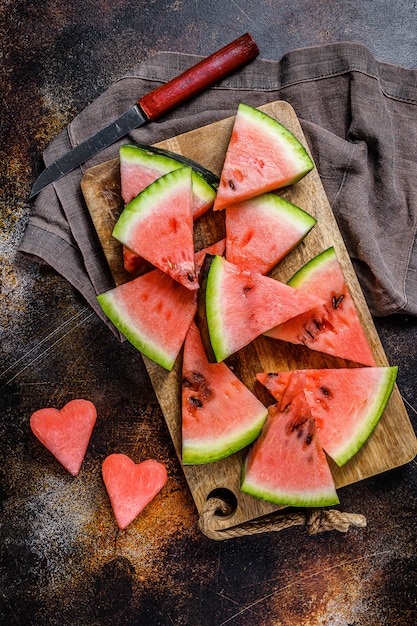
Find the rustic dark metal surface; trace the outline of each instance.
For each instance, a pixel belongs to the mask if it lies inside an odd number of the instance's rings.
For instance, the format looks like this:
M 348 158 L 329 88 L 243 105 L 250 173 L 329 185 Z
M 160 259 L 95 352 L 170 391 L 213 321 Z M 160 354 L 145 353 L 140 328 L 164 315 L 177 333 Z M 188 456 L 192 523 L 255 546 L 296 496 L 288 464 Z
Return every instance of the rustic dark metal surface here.
M 216 543 L 199 532 L 196 511 L 141 359 L 130 345 L 120 344 L 71 287 L 47 267 L 40 267 L 15 254 L 30 208 L 27 199 L 32 183 L 42 168 L 41 152 L 68 122 L 127 69 L 156 51 L 172 49 L 206 55 L 248 30 L 256 38 L 264 58 L 277 59 L 292 48 L 345 40 L 362 42 L 381 60 L 410 67 L 417 67 L 416 27 L 417 9 L 413 1 L 271 0 L 249 1 L 115 0 L 74 0 L 69 2 L 22 0 L 0 0 L 2 55 L 1 77 L 0 318 L 1 337 L 0 386 L 0 492 L 1 500 L 0 623 L 7 625 L 208 625 L 399 625 L 417 624 L 417 462 L 342 490 L 343 509 L 367 515 L 368 528 L 309 537 L 303 528 Z M 100 466 L 107 453 L 120 451 L 137 458 L 155 457 L 168 465 L 169 481 L 152 506 L 126 531 L 117 531 L 101 481 Z M 93 400 L 99 416 L 81 472 L 74 480 L 30 434 L 29 415 L 41 406 L 60 406 L 75 396 Z M 417 321 L 409 318 L 376 320 L 390 362 L 399 365 L 399 387 L 416 428 Z

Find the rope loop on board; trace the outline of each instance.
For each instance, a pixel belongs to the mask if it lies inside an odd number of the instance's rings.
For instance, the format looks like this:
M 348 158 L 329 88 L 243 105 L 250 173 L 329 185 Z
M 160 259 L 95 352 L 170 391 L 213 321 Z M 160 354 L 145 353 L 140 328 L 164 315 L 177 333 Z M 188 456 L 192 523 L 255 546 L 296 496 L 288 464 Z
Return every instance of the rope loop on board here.
M 307 508 L 303 510 L 292 512 L 279 512 L 254 519 L 239 525 L 223 529 L 216 529 L 213 523 L 216 517 L 224 517 L 234 513 L 231 505 L 218 496 L 208 498 L 200 515 L 199 524 L 201 531 L 209 538 L 217 541 L 267 532 L 277 532 L 293 526 L 305 526 L 309 536 L 322 532 L 335 530 L 346 533 L 351 525 L 360 528 L 366 527 L 366 519 L 363 515 L 343 512 L 335 509 Z

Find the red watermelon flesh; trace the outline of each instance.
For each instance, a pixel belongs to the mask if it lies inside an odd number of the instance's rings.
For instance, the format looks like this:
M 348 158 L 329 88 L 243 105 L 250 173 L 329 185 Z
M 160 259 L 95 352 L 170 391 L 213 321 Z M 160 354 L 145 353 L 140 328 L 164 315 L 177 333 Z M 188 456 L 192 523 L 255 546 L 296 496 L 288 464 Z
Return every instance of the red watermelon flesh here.
M 120 166 L 121 188 L 121 194 L 125 204 L 127 204 L 149 185 L 163 175 L 169 172 L 142 166 L 138 166 L 123 159 L 121 152 Z
M 237 203 L 276 189 L 293 184 L 301 179 L 314 167 L 313 163 L 304 147 L 289 130 L 272 118 L 259 110 L 244 104 L 240 104 L 237 111 L 220 178 L 220 182 L 213 208 L 213 210 L 220 210 Z
M 198 282 L 195 269 L 194 258 L 193 226 L 191 192 L 191 168 L 181 168 L 163 176 L 150 185 L 127 205 L 117 221 L 113 231 L 113 236 L 124 245 L 176 280 L 190 290 L 198 290 Z
M 285 506 L 320 507 L 339 503 L 334 483 L 326 457 L 317 436 L 315 421 L 311 414 L 310 408 L 303 392 L 299 391 L 293 397 L 290 403 L 282 410 L 278 403 L 269 407 L 268 417 L 260 435 L 250 449 L 242 469 L 241 490 L 253 496 Z
M 132 276 L 137 277 L 154 268 L 153 266 L 144 259 L 124 246 L 123 253 L 123 257 L 124 267 Z M 208 253 L 222 256 L 224 253 L 226 245 L 226 240 L 224 239 L 195 254 L 195 262 L 197 277 L 198 275 L 206 253 Z
M 92 402 L 82 399 L 74 399 L 66 404 L 62 409 L 50 408 L 40 409 L 32 414 L 30 420 L 31 429 L 34 434 L 41 442 L 72 475 L 76 476 L 80 470 L 97 417 L 96 408 Z
M 152 269 L 153 269 L 153 265 L 131 250 L 125 246 L 123 246 L 123 265 L 125 270 L 134 277 L 137 277 Z
M 257 378 L 271 393 L 283 410 L 288 401 L 288 396 L 296 380 L 303 390 L 315 421 L 318 435 L 321 445 L 327 453 L 339 466 L 343 465 L 357 453 L 372 433 L 382 415 L 393 389 L 397 373 L 397 367 L 360 367 L 354 368 L 297 370 L 291 372 L 265 373 L 257 374 Z
M 250 200 L 233 205 L 226 209 L 226 259 L 239 266 L 242 270 L 253 271 L 266 274 L 303 239 L 315 224 L 316 220 L 306 212 L 278 195 L 271 193 L 266 193 Z
M 154 153 L 135 145 L 124 145 L 119 150 L 120 164 L 121 195 L 126 205 L 148 186 L 162 176 L 177 169 L 184 167 L 182 163 L 165 155 Z M 199 218 L 212 207 L 216 193 L 212 187 L 207 183 L 201 175 L 192 170 L 192 192 L 193 214 L 194 219 Z
M 325 300 L 323 304 L 284 323 L 266 332 L 267 336 L 296 344 L 303 344 L 312 349 L 369 366 L 375 366 L 376 363 L 351 296 L 348 290 L 342 269 L 332 246 L 315 257 L 298 271 L 288 284 L 298 289 L 305 294 L 314 294 Z
M 182 379 L 182 460 L 185 465 L 210 463 L 226 457 L 249 445 L 259 434 L 267 415 L 267 410 L 251 391 L 242 383 L 224 363 L 208 363 L 197 325 L 192 321 L 186 338 L 184 348 Z
M 155 268 L 147 261 L 132 251 L 125 247 L 123 247 L 123 261 L 125 270 L 130 273 L 133 277 L 137 277 Z M 224 239 L 202 250 L 195 254 L 195 262 L 197 277 L 198 275 L 206 253 L 208 253 L 222 256 L 224 253 L 226 245 L 226 240 Z
M 277 320 L 286 320 L 315 306 L 323 301 L 313 295 L 303 293 L 270 277 L 253 272 L 247 272 L 217 255 L 213 260 L 208 274 L 206 290 L 206 315 L 211 344 L 217 361 L 221 361 L 242 348 L 268 329 L 273 327 Z
M 226 248 L 226 240 L 225 238 L 195 253 L 195 262 L 197 274 L 199 276 L 206 254 L 216 255 L 223 256 Z
M 102 465 L 102 475 L 118 527 L 123 530 L 129 525 L 160 491 L 167 482 L 167 471 L 163 464 L 153 459 L 148 459 L 137 464 L 124 454 L 110 454 L 104 461 Z

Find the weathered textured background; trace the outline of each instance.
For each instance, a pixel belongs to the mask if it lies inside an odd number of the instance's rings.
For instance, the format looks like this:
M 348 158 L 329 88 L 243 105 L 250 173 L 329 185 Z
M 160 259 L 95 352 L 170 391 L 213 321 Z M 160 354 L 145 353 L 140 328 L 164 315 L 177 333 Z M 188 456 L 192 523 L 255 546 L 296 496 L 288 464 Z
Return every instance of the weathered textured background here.
M 1 499 L 0 624 L 104 626 L 108 624 L 214 626 L 228 625 L 373 625 L 414 625 L 417 621 L 417 462 L 343 490 L 343 509 L 367 514 L 368 529 L 309 537 L 303 528 L 216 543 L 198 531 L 196 511 L 140 357 L 131 346 L 119 343 L 66 282 L 49 269 L 24 260 L 15 254 L 30 208 L 27 198 L 34 179 L 42 168 L 41 152 L 68 122 L 128 69 L 157 50 L 174 50 L 207 55 L 248 30 L 256 38 L 263 58 L 278 59 L 292 48 L 345 40 L 362 42 L 382 61 L 415 68 L 417 64 L 417 9 L 415 1 L 282 0 L 193 0 L 112 0 L 35 1 L 31 0 L 0 0 L 1 73 L 0 144 L 1 183 L 0 210 L 0 321 L 1 343 L 0 380 L 0 491 Z M 120 451 L 137 458 L 155 457 L 167 465 L 170 481 L 151 506 L 124 532 L 117 531 L 101 479 L 101 462 L 109 453 Z M 97 405 L 99 418 L 81 471 L 76 480 L 58 465 L 29 431 L 29 414 L 44 406 L 60 406 L 73 397 L 89 398 Z M 390 362 L 400 365 L 398 384 L 415 426 L 417 399 L 416 319 L 376 320 Z

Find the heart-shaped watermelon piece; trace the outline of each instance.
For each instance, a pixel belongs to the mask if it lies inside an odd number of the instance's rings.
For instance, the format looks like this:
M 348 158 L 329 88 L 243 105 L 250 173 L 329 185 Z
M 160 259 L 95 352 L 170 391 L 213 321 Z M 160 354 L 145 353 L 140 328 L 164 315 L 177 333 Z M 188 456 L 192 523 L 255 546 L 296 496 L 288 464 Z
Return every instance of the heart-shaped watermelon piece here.
M 97 417 L 96 408 L 92 402 L 82 399 L 74 399 L 66 404 L 62 409 L 50 408 L 42 408 L 32 414 L 30 420 L 30 425 L 33 433 L 41 442 L 72 475 L 76 476 L 80 470 Z
M 167 480 L 167 472 L 164 464 L 152 459 L 148 459 L 137 464 L 124 454 L 116 453 L 107 456 L 102 465 L 102 475 L 118 527 L 123 530 L 131 523 L 164 486 Z

